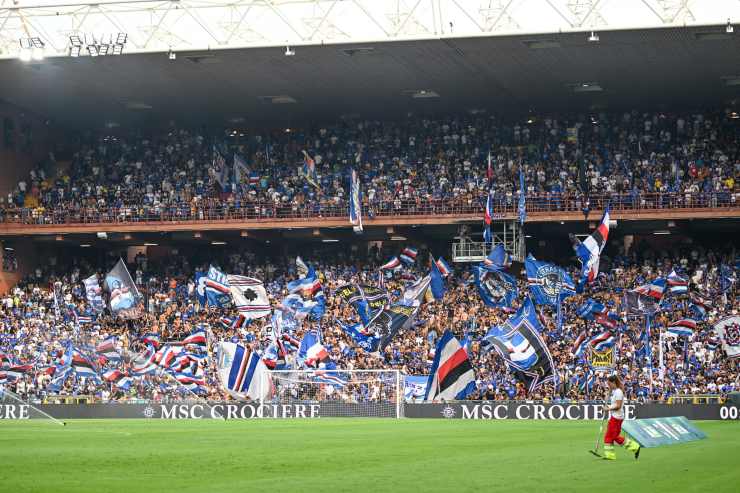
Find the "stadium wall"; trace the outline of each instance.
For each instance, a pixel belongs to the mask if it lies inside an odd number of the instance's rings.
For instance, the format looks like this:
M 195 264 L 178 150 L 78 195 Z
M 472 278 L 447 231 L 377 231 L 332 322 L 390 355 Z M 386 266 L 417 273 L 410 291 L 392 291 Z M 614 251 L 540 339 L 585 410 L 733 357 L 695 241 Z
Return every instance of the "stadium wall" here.
M 0 296 L 8 293 L 18 282 L 35 269 L 38 264 L 40 256 L 37 246 L 31 239 L 22 239 L 12 241 L 13 254 L 17 261 L 17 269 L 10 271 L 4 270 L 3 258 L 8 253 L 4 247 L 12 243 L 4 242 L 0 242 L 0 260 Z
M 50 149 L 50 140 L 51 136 L 49 127 L 44 119 L 9 103 L 0 100 L 0 171 L 0 193 L 4 196 L 16 187 L 21 180 L 28 180 L 29 174 L 35 163 L 47 156 Z
M 395 416 L 395 404 L 391 402 L 382 403 L 349 404 L 325 402 L 300 402 L 260 405 L 249 403 L 223 402 L 204 403 L 100 404 L 46 404 L 35 407 L 27 404 L 0 404 L 0 419 L 17 420 L 47 418 L 38 409 L 57 419 L 209 419 L 220 418 L 233 419 L 284 418 L 314 419 L 340 417 Z M 603 418 L 603 406 L 599 404 L 566 404 L 514 402 L 470 402 L 464 403 L 430 404 L 405 404 L 403 415 L 407 418 L 488 420 L 518 419 L 527 420 L 599 420 Z M 626 419 L 684 416 L 692 420 L 740 420 L 740 407 L 729 405 L 696 405 L 635 404 L 626 406 Z

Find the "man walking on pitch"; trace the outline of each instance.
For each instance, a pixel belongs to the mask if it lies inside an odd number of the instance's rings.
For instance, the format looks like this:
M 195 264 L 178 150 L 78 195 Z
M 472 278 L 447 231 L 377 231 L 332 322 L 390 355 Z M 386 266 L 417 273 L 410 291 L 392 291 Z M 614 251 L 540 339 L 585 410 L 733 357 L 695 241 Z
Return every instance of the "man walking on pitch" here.
M 609 412 L 609 418 L 606 432 L 604 438 L 604 459 L 609 460 L 615 460 L 616 456 L 614 449 L 614 442 L 621 446 L 623 446 L 629 451 L 634 453 L 635 460 L 639 457 L 640 451 L 640 444 L 631 438 L 620 436 L 622 424 L 624 417 L 624 403 L 625 401 L 623 384 L 618 375 L 610 375 L 607 380 L 610 392 L 609 400 L 609 404 L 605 406 L 605 410 Z

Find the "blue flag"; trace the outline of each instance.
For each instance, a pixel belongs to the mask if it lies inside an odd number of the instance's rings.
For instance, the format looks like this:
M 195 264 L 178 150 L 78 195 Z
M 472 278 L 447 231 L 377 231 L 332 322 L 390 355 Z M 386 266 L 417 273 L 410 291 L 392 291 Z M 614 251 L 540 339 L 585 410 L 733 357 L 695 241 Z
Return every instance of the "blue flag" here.
M 213 266 L 210 266 L 205 282 L 205 292 L 208 305 L 220 307 L 225 307 L 230 305 L 232 301 L 230 286 L 228 280 L 228 276 Z
M 338 322 L 340 327 L 359 347 L 368 352 L 373 352 L 377 351 L 381 339 L 373 334 L 366 333 L 361 324 L 356 324 L 348 325 Z
M 517 288 L 515 279 L 510 275 L 498 268 L 481 264 L 473 268 L 475 279 L 475 283 L 482 300 L 486 306 L 498 308 L 510 308 L 512 303 L 517 296 Z
M 519 170 L 520 186 L 520 195 L 518 205 L 519 222 L 522 226 L 526 220 L 526 191 L 525 180 L 523 170 L 521 166 Z
M 527 297 L 516 314 L 508 319 L 502 327 L 492 327 L 483 339 L 483 344 L 493 347 L 514 373 L 516 377 L 527 385 L 528 391 L 531 392 L 545 383 L 558 380 L 551 354 L 539 333 L 542 329 L 534 304 Z
M 438 267 L 436 262 L 432 261 L 432 265 L 430 275 L 430 289 L 435 300 L 441 300 L 444 296 L 446 290 L 443 278 L 441 273 Z
M 606 306 L 592 299 L 588 299 L 585 303 L 578 308 L 576 312 L 577 316 L 586 320 L 592 320 L 610 329 L 614 329 L 617 327 L 618 315 L 612 312 L 609 312 Z
M 528 279 L 529 288 L 536 304 L 557 307 L 563 299 L 576 294 L 575 289 L 575 285 L 570 275 L 561 268 L 549 263 L 538 261 L 530 254 L 525 261 L 525 266 Z
M 488 244 L 492 242 L 492 237 L 491 226 L 493 215 L 493 192 L 489 191 L 487 198 L 484 215 L 484 228 L 483 239 L 484 243 Z
M 206 282 L 207 276 L 202 272 L 196 271 L 194 276 L 195 282 L 195 296 L 197 300 L 200 307 L 206 306 Z
M 429 379 L 429 375 L 415 376 L 408 375 L 404 377 L 404 397 L 407 402 L 423 401 L 424 397 L 426 393 L 427 385 Z
M 511 258 L 504 248 L 503 245 L 499 244 L 491 250 L 488 256 L 483 262 L 485 265 L 500 268 L 508 268 L 511 264 Z

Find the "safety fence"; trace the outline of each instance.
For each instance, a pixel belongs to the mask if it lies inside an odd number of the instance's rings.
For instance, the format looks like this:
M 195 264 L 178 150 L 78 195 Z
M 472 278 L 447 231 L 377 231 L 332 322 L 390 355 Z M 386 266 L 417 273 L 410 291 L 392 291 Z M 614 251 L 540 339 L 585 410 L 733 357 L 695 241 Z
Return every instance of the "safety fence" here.
M 13 208 L 0 209 L 0 223 L 49 225 L 70 224 L 119 224 L 149 222 L 176 222 L 275 220 L 306 220 L 346 218 L 348 214 L 348 204 L 328 201 L 309 204 L 258 202 L 227 202 L 212 206 L 187 204 L 153 207 L 85 207 L 73 208 L 65 206 L 49 209 L 39 207 Z M 676 193 L 649 193 L 594 195 L 589 197 L 589 210 L 602 210 L 608 204 L 611 211 L 638 214 L 677 210 L 692 211 L 732 209 L 738 208 L 735 195 L 729 192 L 692 194 Z M 449 199 L 374 201 L 363 205 L 363 215 L 368 218 L 407 216 L 443 216 L 482 215 L 485 197 L 473 196 L 465 198 Z M 528 214 L 583 212 L 585 205 L 584 196 L 551 193 L 528 196 L 526 206 Z M 517 213 L 517 201 L 515 196 L 494 198 L 494 218 L 515 217 Z

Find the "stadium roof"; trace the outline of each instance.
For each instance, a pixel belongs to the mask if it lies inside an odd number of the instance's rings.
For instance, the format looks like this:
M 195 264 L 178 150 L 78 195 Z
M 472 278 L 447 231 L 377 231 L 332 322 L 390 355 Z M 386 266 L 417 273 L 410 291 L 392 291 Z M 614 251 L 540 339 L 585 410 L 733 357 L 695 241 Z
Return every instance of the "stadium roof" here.
M 372 42 L 521 34 L 632 29 L 678 26 L 716 25 L 740 18 L 740 4 L 735 0 L 390 0 L 35 0 L 0 0 L 0 57 L 17 57 L 22 55 L 23 40 L 34 38 L 46 56 L 67 56 L 76 42 L 74 37 L 87 44 L 119 43 L 126 53 L 178 50 L 197 50 L 273 46 Z
M 588 41 L 589 32 L 456 38 L 374 43 L 297 46 L 294 56 L 285 56 L 285 47 L 179 52 L 175 61 L 160 52 L 115 56 L 47 58 L 41 61 L 0 60 L 0 98 L 66 125 L 84 127 L 172 120 L 240 127 L 298 124 L 356 114 L 366 117 L 401 117 L 409 112 L 421 114 L 478 110 L 543 114 L 549 111 L 648 108 L 727 106 L 740 101 L 740 33 L 727 33 L 725 25 L 656 29 L 601 31 L 598 42 Z

